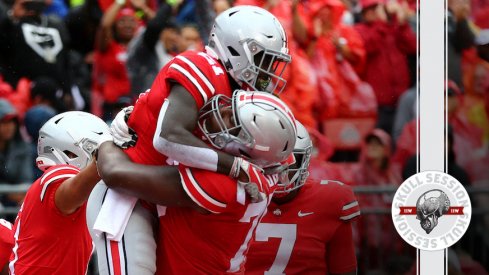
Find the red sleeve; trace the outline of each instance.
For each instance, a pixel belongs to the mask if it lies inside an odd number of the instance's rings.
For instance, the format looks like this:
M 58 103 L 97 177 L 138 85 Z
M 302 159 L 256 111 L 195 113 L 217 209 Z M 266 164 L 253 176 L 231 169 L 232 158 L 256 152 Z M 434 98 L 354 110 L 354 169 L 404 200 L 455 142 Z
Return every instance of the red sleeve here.
M 339 219 L 344 222 L 349 222 L 351 221 L 360 215 L 360 209 L 359 204 L 355 196 L 351 187 L 345 184 L 339 186 L 340 191 L 341 190 L 338 194 L 340 198 L 339 203 L 340 201 L 339 210 Z
M 356 59 L 355 63 L 351 65 L 355 68 L 355 69 L 358 74 L 366 61 L 366 53 L 364 43 L 362 38 L 358 32 L 353 27 L 347 26 L 342 26 L 342 35 L 344 35 L 348 42 L 349 47 Z
M 217 88 L 218 76 L 222 75 L 225 76 L 225 73 L 220 63 L 205 53 L 199 52 L 186 52 L 173 58 L 167 66 L 167 72 L 165 76 L 166 81 L 170 80 L 175 81 L 182 85 L 187 90 L 192 94 L 195 99 L 199 110 L 216 92 Z
M 13 247 L 14 245 L 14 238 L 12 228 L 12 224 L 6 220 L 0 219 L 0 271 L 8 261 Z
M 326 261 L 328 268 L 330 273 L 345 273 L 355 271 L 357 267 L 354 245 L 352 235 L 352 228 L 350 223 L 342 223 L 335 232 L 331 240 L 328 244 L 327 250 Z
M 190 168 L 180 165 L 179 170 L 181 181 L 185 191 L 193 201 L 203 208 L 215 214 L 221 213 L 226 211 L 228 204 L 236 201 L 237 197 L 237 182 L 227 176 L 205 170 Z
M 39 183 L 42 187 L 40 195 L 40 200 L 43 201 L 46 196 L 50 196 L 47 194 L 53 191 L 47 189 L 52 183 L 60 180 L 63 181 L 69 178 L 76 176 L 80 170 L 76 167 L 69 165 L 57 165 L 47 169 L 41 178 L 40 177 Z
M 351 187 L 339 181 L 333 180 L 323 180 L 319 183 L 323 185 L 328 185 L 330 192 L 334 195 L 336 206 L 336 212 L 339 219 L 344 222 L 349 222 L 360 215 L 360 211 L 359 204 L 355 196 Z

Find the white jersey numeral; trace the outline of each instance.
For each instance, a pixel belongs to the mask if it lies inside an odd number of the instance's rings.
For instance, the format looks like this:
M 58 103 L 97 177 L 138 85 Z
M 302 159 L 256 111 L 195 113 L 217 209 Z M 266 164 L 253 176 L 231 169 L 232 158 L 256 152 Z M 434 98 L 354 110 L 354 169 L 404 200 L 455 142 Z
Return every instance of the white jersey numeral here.
M 206 59 L 213 69 L 213 70 L 216 75 L 224 74 L 224 72 L 221 67 L 217 66 L 217 63 L 212 57 L 205 53 L 201 52 L 198 53 L 198 54 Z
M 265 275 L 278 274 L 283 274 L 291 256 L 294 245 L 296 240 L 297 234 L 297 224 L 280 224 L 264 223 L 260 223 L 257 228 L 256 232 L 255 241 L 266 242 L 271 238 L 279 238 L 281 239 L 277 253 L 274 261 L 271 267 L 264 273 Z
M 235 255 L 231 260 L 230 265 L 228 272 L 237 272 L 245 259 L 244 253 L 247 251 L 249 243 L 256 228 L 259 222 L 266 212 L 267 207 L 269 203 L 269 198 L 258 203 L 250 203 L 247 208 L 243 216 L 239 221 L 247 223 L 251 222 L 252 224 L 250 228 L 244 241 Z

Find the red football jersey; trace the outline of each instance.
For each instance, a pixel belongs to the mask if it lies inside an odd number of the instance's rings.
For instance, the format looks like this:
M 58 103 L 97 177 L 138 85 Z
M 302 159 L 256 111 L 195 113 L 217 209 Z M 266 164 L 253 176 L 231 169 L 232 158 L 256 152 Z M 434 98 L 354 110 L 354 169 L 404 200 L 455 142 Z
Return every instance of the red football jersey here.
M 153 138 L 157 128 L 159 115 L 165 100 L 169 95 L 172 83 L 178 83 L 191 93 L 194 98 L 199 109 L 213 96 L 217 94 L 224 94 L 230 97 L 232 92 L 227 73 L 221 63 L 204 52 L 187 51 L 175 57 L 162 68 L 152 85 L 151 89 L 141 94 L 128 121 L 128 126 L 132 128 L 138 135 L 138 140 L 135 146 L 125 150 L 132 160 L 138 163 L 157 165 L 165 164 L 167 157 L 159 153 L 153 146 Z
M 194 209 L 184 208 L 167 208 L 165 214 L 160 217 L 160 233 L 158 247 L 158 255 L 157 274 L 190 274 L 194 275 L 203 274 L 242 274 L 244 270 L 245 255 L 259 220 L 265 212 L 270 199 L 270 194 L 266 194 L 266 199 L 259 203 L 251 203 L 246 195 L 243 187 L 234 180 L 227 176 L 208 171 L 180 166 L 180 172 L 183 188 L 194 202 L 213 214 L 203 214 Z M 261 184 L 266 184 L 271 188 L 263 188 L 271 193 L 275 189 L 276 178 L 260 176 Z
M 89 261 L 93 250 L 92 241 L 86 223 L 86 203 L 70 215 L 65 215 L 59 211 L 55 204 L 55 193 L 59 186 L 66 180 L 77 175 L 80 170 L 74 166 L 66 165 L 56 165 L 46 170 L 44 174 L 32 184 L 25 197 L 24 202 L 18 214 L 13 228 L 15 244 L 10 259 L 9 269 L 11 274 L 36 275 L 52 275 L 56 274 L 63 275 L 82 275 L 86 274 Z
M 2 269 L 8 261 L 13 247 L 14 245 L 14 241 L 12 228 L 12 224 L 6 220 L 0 219 L 0 270 L 3 270 Z
M 295 199 L 291 202 L 280 205 L 271 202 L 268 208 L 268 212 L 257 227 L 255 238 L 251 245 L 246 264 L 246 274 L 293 274 L 321 274 L 350 272 L 356 269 L 356 260 L 352 235 L 351 220 L 360 214 L 358 203 L 350 187 L 340 182 L 334 181 L 322 181 L 321 183 L 310 180 L 302 187 Z

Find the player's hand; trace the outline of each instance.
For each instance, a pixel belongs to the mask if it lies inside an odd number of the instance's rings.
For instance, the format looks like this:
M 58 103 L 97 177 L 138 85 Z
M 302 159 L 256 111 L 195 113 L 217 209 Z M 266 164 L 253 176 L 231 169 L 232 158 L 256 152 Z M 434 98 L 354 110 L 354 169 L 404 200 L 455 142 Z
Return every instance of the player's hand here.
M 460 0 L 456 0 L 454 1 L 450 1 L 450 3 L 448 7 L 454 15 L 457 21 L 461 21 L 467 19 L 467 18 L 470 14 L 470 2 L 468 1 Z
M 130 0 L 131 5 L 137 10 L 139 10 L 143 9 L 143 8 L 146 4 L 146 0 Z
M 234 168 L 232 172 L 231 177 L 237 178 L 239 184 L 243 186 L 247 194 L 250 198 L 252 203 L 262 202 L 265 198 L 262 194 L 267 194 L 271 193 L 269 189 L 276 185 L 276 180 L 272 180 L 272 177 L 268 176 L 265 176 L 263 169 L 241 158 L 237 157 L 236 156 Z
M 135 145 L 138 138 L 136 134 L 132 129 L 128 127 L 127 122 L 128 119 L 133 110 L 133 106 L 129 106 L 122 109 L 116 116 L 112 122 L 110 126 L 110 131 L 113 138 L 114 143 L 119 147 L 123 149 L 126 149 Z

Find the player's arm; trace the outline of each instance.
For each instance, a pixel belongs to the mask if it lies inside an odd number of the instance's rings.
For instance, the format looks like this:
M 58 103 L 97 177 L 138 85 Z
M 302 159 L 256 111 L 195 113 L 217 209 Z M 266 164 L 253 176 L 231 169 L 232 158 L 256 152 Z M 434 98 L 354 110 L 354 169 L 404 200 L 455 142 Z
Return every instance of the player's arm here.
M 165 106 L 166 110 L 162 110 L 159 117 L 157 133 L 160 136 L 155 136 L 153 143 L 156 149 L 161 153 L 187 166 L 211 171 L 215 171 L 229 176 L 235 157 L 211 148 L 193 133 L 197 126 L 199 110 L 196 102 L 192 95 L 181 85 L 175 83 L 172 87 L 171 91 Z
M 155 166 L 133 163 L 125 153 L 111 142 L 105 142 L 100 146 L 97 159 L 97 164 L 98 170 L 106 185 L 111 188 L 119 191 L 142 199 L 152 203 L 168 206 L 174 206 L 200 208 L 189 197 L 184 190 L 181 182 L 180 175 L 176 166 Z
M 0 219 L 0 275 L 8 275 L 8 262 L 12 249 L 14 246 L 14 238 L 12 230 L 12 224 L 4 219 Z
M 326 244 L 327 246 L 326 264 L 329 269 L 329 274 L 334 275 L 356 275 L 357 264 L 353 239 L 352 234 L 352 227 L 350 222 L 345 222 L 340 225 L 335 232 L 330 242 Z
M 96 37 L 96 48 L 102 52 L 104 52 L 107 50 L 110 43 L 113 39 L 113 33 L 112 29 L 118 13 L 122 8 L 124 6 L 114 1 L 113 3 L 107 10 L 104 14 L 101 20 L 100 26 L 97 32 Z
M 89 165 L 79 172 L 77 175 L 66 180 L 60 185 L 56 191 L 55 196 L 55 202 L 56 206 L 62 213 L 67 215 L 73 213 L 81 206 L 86 202 L 92 190 L 97 183 L 100 179 L 98 174 L 96 165 L 94 160 Z
M 360 210 L 358 202 L 351 187 L 339 181 L 329 180 L 327 184 L 333 189 L 334 198 L 331 202 L 337 213 L 337 216 L 340 221 L 340 223 L 329 243 L 326 244 L 327 248 L 326 263 L 329 269 L 330 275 L 347 274 L 356 274 L 357 264 L 352 229 L 352 221 L 356 219 L 360 214 Z

